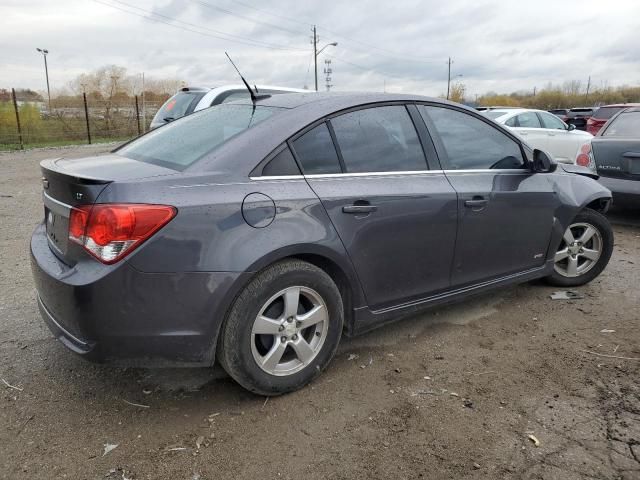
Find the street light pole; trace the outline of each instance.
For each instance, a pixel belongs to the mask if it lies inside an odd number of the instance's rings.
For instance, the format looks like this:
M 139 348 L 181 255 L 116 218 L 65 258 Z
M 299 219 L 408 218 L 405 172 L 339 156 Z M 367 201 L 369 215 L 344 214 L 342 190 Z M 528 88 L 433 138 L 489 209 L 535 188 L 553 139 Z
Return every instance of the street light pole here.
M 45 71 L 46 77 L 47 88 L 48 98 L 48 103 L 49 113 L 51 110 L 51 103 L 50 90 L 48 72 L 47 58 L 48 50 L 46 49 L 37 48 L 36 50 L 42 54 L 44 58 Z
M 314 68 L 315 90 L 317 93 L 318 89 L 318 85 L 317 66 L 317 58 L 318 54 L 317 49 L 317 40 L 316 27 L 314 24 L 313 29 L 313 37 L 314 59 Z
M 449 57 L 448 60 L 448 73 L 447 92 L 446 98 L 448 101 L 450 94 L 451 72 L 451 64 L 453 63 L 451 59 L 451 57 Z
M 330 46 L 336 46 L 339 44 L 336 42 L 332 42 L 325 45 L 319 50 L 317 48 L 317 41 L 316 28 L 314 24 L 313 29 L 313 36 L 314 58 L 314 67 L 315 89 L 316 93 L 318 90 L 318 78 L 317 63 L 317 59 L 320 53 L 325 49 Z

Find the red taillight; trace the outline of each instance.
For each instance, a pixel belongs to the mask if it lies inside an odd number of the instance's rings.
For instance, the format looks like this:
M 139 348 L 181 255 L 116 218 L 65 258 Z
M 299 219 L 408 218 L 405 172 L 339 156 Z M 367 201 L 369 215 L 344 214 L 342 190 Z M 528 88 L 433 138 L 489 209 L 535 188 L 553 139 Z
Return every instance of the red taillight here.
M 98 204 L 81 206 L 72 208 L 69 223 L 69 239 L 81 245 L 91 254 L 105 264 L 115 263 L 127 255 L 172 219 L 176 215 L 176 210 L 173 206 L 140 204 Z
M 588 154 L 581 153 L 577 156 L 576 160 L 576 164 L 581 166 L 588 167 L 590 162 L 590 158 Z
M 576 164 L 581 166 L 586 167 L 594 171 L 596 170 L 592 152 L 592 147 L 590 142 L 583 144 L 577 154 L 575 161 Z

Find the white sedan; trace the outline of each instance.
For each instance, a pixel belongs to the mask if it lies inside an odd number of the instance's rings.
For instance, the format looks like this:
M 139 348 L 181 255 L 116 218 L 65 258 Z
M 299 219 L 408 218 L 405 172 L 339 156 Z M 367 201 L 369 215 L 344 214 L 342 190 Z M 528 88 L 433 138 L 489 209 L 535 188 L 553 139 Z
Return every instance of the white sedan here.
M 499 123 L 508 127 L 524 139 L 531 147 L 546 151 L 552 155 L 557 162 L 568 163 L 574 163 L 577 154 L 581 146 L 588 142 L 593 136 L 587 132 L 576 130 L 574 125 L 568 125 L 551 113 L 540 110 L 513 108 L 507 109 L 493 109 L 481 112 L 485 115 Z

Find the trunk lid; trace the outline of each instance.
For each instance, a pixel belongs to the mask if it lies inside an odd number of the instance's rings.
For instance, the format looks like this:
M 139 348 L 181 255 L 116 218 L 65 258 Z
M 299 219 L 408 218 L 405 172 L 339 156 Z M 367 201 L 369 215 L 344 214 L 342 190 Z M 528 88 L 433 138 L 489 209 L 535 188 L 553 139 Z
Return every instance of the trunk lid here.
M 598 174 L 605 177 L 633 180 L 640 180 L 640 139 L 619 138 L 605 137 L 596 137 L 592 139 L 592 148 Z
M 44 210 L 44 218 L 48 242 L 51 249 L 57 256 L 67 263 L 74 263 L 77 251 L 68 242 L 68 231 L 71 208 L 77 205 L 94 204 L 104 189 L 111 183 L 117 181 L 127 181 L 165 175 L 178 174 L 175 170 L 138 161 L 112 154 L 103 156 L 74 159 L 55 158 L 41 161 Z

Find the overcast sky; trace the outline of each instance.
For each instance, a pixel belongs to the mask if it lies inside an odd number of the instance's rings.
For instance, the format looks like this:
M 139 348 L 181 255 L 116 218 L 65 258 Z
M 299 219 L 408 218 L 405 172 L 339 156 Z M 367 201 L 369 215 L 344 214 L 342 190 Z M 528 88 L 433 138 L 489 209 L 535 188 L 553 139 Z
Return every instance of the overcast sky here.
M 47 48 L 51 87 L 63 87 L 76 75 L 109 64 L 123 65 L 132 74 L 144 71 L 148 76 L 180 78 L 192 85 L 214 86 L 238 80 L 223 54 L 228 51 L 251 83 L 314 88 L 310 24 L 317 24 L 321 47 L 329 42 L 339 42 L 337 47 L 328 47 L 319 57 L 319 85 L 323 88 L 324 59 L 332 59 L 334 90 L 381 90 L 437 95 L 446 91 L 448 56 L 453 57 L 452 76 L 463 82 L 471 96 L 489 91 L 507 92 L 544 87 L 549 82 L 557 83 L 577 79 L 586 84 L 589 75 L 593 85 L 640 85 L 640 0 L 539 0 L 532 2 L 497 0 L 368 0 L 344 2 L 281 0 L 0 0 L 0 87 L 27 87 L 43 91 L 46 87 L 42 58 L 35 47 Z

